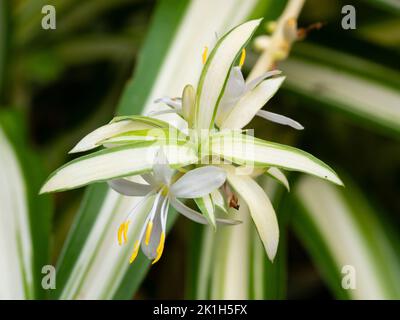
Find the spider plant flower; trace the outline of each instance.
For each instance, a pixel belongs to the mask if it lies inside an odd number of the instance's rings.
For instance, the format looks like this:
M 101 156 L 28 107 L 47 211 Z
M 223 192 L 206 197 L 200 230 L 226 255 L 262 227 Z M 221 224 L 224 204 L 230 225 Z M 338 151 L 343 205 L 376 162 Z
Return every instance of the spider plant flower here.
M 189 132 L 183 132 L 167 122 L 150 116 L 122 116 L 114 118 L 111 122 L 91 132 L 76 145 L 71 152 L 88 151 L 99 147 L 103 149 L 78 158 L 66 164 L 54 172 L 48 179 L 40 192 L 51 192 L 72 189 L 93 183 L 123 179 L 132 176 L 154 174 L 156 170 L 157 153 L 161 146 L 170 167 L 179 171 L 187 171 L 205 165 L 216 165 L 225 170 L 227 175 L 227 182 L 238 195 L 247 205 L 269 258 L 273 261 L 277 248 L 279 232 L 274 211 L 270 202 L 263 190 L 255 181 L 252 173 L 242 169 L 253 168 L 252 172 L 265 172 L 287 186 L 287 181 L 281 169 L 311 174 L 342 186 L 341 180 L 330 167 L 310 154 L 293 147 L 267 141 L 250 136 L 247 131 L 242 130 L 278 90 L 284 78 L 275 71 L 264 75 L 255 81 L 244 82 L 240 68 L 244 60 L 244 49 L 261 20 L 251 20 L 236 27 L 219 39 L 210 53 L 203 56 L 205 62 L 196 87 L 188 85 L 184 88 L 182 97 L 171 99 L 163 98 L 162 102 L 165 102 L 188 123 Z M 216 208 L 226 208 L 227 200 L 219 189 L 215 188 L 211 193 L 194 198 L 205 221 L 214 226 L 217 222 Z M 179 202 L 172 201 L 170 194 L 163 191 L 159 197 L 153 194 L 158 205 L 154 207 L 155 212 L 161 212 L 157 216 L 162 217 L 163 203 L 166 197 L 171 204 L 179 207 Z M 268 116 L 270 120 L 287 124 L 300 129 L 300 125 L 286 118 Z M 157 252 L 156 247 L 151 256 L 156 257 Z M 160 240 L 160 236 L 154 236 L 156 242 Z M 170 193 L 173 184 L 167 185 Z
M 170 204 L 180 213 L 186 217 L 198 223 L 204 224 L 208 224 L 207 219 L 201 214 L 190 208 L 177 198 L 192 199 L 202 197 L 212 193 L 217 189 L 222 186 L 226 179 L 226 173 L 223 169 L 213 166 L 206 166 L 197 168 L 182 175 L 175 180 L 174 174 L 174 170 L 168 165 L 168 161 L 161 149 L 156 156 L 152 174 L 142 175 L 147 184 L 134 182 L 127 179 L 116 179 L 108 182 L 109 186 L 120 194 L 127 196 L 145 196 L 142 200 L 132 208 L 126 219 L 120 226 L 118 230 L 118 241 L 120 245 L 127 242 L 128 229 L 131 222 L 135 217 L 136 212 L 145 204 L 150 197 L 154 198 L 152 206 L 148 213 L 144 223 L 137 237 L 134 241 L 134 247 L 130 259 L 130 264 L 134 261 L 138 254 L 140 243 L 143 252 L 148 258 L 153 260 L 153 264 L 159 260 L 162 254 L 164 246 L 166 233 L 166 225 L 168 217 L 168 209 Z M 240 221 L 225 219 L 217 219 L 217 222 L 223 224 L 235 224 Z

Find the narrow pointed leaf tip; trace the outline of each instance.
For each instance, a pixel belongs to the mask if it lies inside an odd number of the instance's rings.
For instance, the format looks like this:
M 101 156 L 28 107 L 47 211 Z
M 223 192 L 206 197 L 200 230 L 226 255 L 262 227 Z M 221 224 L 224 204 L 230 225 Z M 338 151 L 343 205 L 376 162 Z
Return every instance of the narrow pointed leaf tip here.
M 339 185 L 343 186 L 343 183 L 333 169 L 320 160 L 305 151 L 289 146 L 266 141 L 245 135 L 233 135 L 229 133 L 226 134 L 214 135 L 211 140 L 211 147 L 212 153 L 238 164 L 259 167 L 276 167 L 284 169 L 298 171 L 314 175 L 332 182 Z
M 100 127 L 86 135 L 83 139 L 81 139 L 78 143 L 69 153 L 75 153 L 87 151 L 95 148 L 99 146 L 103 141 L 119 134 L 131 131 L 140 130 L 150 129 L 155 128 L 163 128 L 168 127 L 168 123 L 164 122 L 164 121 L 143 116 L 123 116 L 115 118 L 109 123 Z
M 133 145 L 105 149 L 76 159 L 66 164 L 54 172 L 48 179 L 39 193 L 61 191 L 80 187 L 90 183 L 107 181 L 108 180 L 140 174 L 151 171 L 153 168 L 154 160 L 156 153 L 159 149 L 158 145 L 151 142 L 146 142 Z M 186 145 L 175 144 L 163 145 L 163 150 L 166 154 L 169 164 L 172 166 L 178 167 L 197 162 L 197 156 L 194 150 Z
M 234 62 L 241 54 L 244 47 L 260 24 L 261 19 L 248 21 L 234 28 L 219 40 L 210 54 L 204 66 L 200 79 L 198 87 L 196 110 L 195 115 L 197 128 L 202 129 L 208 129 L 213 127 L 217 109 L 225 88 L 229 74 Z

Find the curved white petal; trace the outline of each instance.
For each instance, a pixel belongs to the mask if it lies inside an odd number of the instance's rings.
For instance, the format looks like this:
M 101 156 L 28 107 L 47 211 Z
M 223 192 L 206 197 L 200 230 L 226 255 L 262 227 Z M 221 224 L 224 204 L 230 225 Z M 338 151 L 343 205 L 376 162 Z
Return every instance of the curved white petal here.
M 278 114 L 263 110 L 259 110 L 256 114 L 256 115 L 272 122 L 274 122 L 280 124 L 289 126 L 297 130 L 303 130 L 304 128 L 300 123 L 288 117 Z
M 149 173 L 145 173 L 140 176 L 142 177 L 144 181 L 146 181 L 149 185 L 156 186 L 156 180 L 154 178 L 153 174 Z
M 229 76 L 223 96 L 219 104 L 215 121 L 218 127 L 220 126 L 223 120 L 226 116 L 232 109 L 240 98 L 245 94 L 246 86 L 244 78 L 240 67 L 233 67 Z
M 153 188 L 149 185 L 135 182 L 125 179 L 116 179 L 108 181 L 108 185 L 114 190 L 119 193 L 123 195 L 130 196 L 144 196 L 151 192 Z
M 173 109 L 164 109 L 166 110 L 152 111 L 147 114 L 149 116 L 154 116 L 166 114 L 177 113 L 179 112 L 179 110 Z
M 253 90 L 244 95 L 238 102 L 232 110 L 227 116 L 224 120 L 221 125 L 221 129 L 240 129 L 247 125 L 254 117 L 257 113 L 273 96 L 277 91 L 281 85 L 285 78 L 283 77 L 276 77 L 278 78 L 269 79 L 265 80 L 261 83 Z
M 230 166 L 227 171 L 228 175 L 228 181 L 249 207 L 250 212 L 267 254 L 270 260 L 273 261 L 277 251 L 279 236 L 279 230 L 278 223 L 273 206 L 264 191 L 253 179 L 248 176 L 239 176 L 235 174 L 235 168 Z
M 179 110 L 183 109 L 182 108 L 182 103 L 180 99 L 173 99 L 169 97 L 163 97 L 158 99 L 157 99 L 153 102 L 157 103 L 161 103 L 161 102 L 166 104 L 172 108 Z
M 193 221 L 202 224 L 208 224 L 208 222 L 206 218 L 200 213 L 190 208 L 183 203 L 179 200 L 172 196 L 170 198 L 170 202 L 173 207 L 181 214 Z M 235 225 L 241 223 L 241 221 L 230 219 L 216 219 L 217 224 Z
M 273 76 L 278 75 L 282 73 L 282 71 L 278 70 L 272 70 L 265 73 L 260 76 L 255 78 L 247 83 L 246 84 L 246 92 L 253 90 L 254 88 L 264 80 Z
M 266 172 L 267 174 L 279 182 L 289 191 L 290 191 L 290 188 L 289 183 L 285 175 L 280 169 L 274 167 L 270 167 Z
M 173 184 L 170 188 L 170 192 L 175 196 L 179 198 L 199 198 L 209 194 L 214 190 L 218 188 L 224 183 L 226 179 L 226 175 L 225 171 L 221 168 L 213 166 L 207 166 L 203 167 L 197 168 L 186 173 Z

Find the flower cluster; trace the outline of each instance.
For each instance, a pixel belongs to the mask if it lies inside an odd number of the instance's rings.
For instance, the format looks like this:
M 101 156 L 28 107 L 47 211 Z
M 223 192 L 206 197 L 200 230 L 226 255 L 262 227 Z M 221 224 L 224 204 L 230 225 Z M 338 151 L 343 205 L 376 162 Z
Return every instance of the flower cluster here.
M 245 81 L 241 70 L 246 54 L 245 47 L 261 20 L 252 20 L 236 27 L 218 40 L 208 57 L 208 48 L 203 54 L 204 65 L 197 86 L 186 85 L 180 98 L 162 97 L 155 102 L 165 103 L 167 109 L 151 113 L 146 116 L 126 116 L 118 117 L 84 137 L 70 152 L 88 151 L 98 147 L 103 149 L 69 162 L 51 175 L 43 187 L 41 192 L 52 192 L 80 187 L 91 183 L 107 181 L 110 187 L 125 196 L 142 197 L 119 227 L 117 239 L 120 244 L 127 243 L 128 228 L 131 223 L 141 223 L 140 231 L 134 240 L 130 262 L 134 261 L 141 245 L 143 253 L 155 263 L 160 259 L 164 247 L 168 209 L 170 205 L 183 215 L 196 222 L 210 225 L 215 228 L 218 224 L 234 224 L 241 222 L 234 219 L 232 213 L 240 204 L 238 198 L 247 205 L 269 258 L 273 260 L 278 247 L 279 230 L 274 210 L 266 194 L 256 181 L 254 176 L 267 174 L 289 187 L 282 169 L 293 170 L 312 174 L 340 185 L 341 181 L 332 169 L 308 153 L 292 147 L 270 142 L 253 137 L 243 128 L 256 116 L 297 129 L 304 129 L 299 123 L 287 117 L 261 109 L 274 95 L 284 80 L 279 71 L 270 71 L 251 81 Z M 186 128 L 178 129 L 171 123 L 158 119 L 163 113 L 175 113 L 185 121 Z M 139 210 L 146 210 L 144 222 L 135 221 L 135 213 Z M 181 199 L 192 201 L 198 207 L 197 211 L 186 205 Z

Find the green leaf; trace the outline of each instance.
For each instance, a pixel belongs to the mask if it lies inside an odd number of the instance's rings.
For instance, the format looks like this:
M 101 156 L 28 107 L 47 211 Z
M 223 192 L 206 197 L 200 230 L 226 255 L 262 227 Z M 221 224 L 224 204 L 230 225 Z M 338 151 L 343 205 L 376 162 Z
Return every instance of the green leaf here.
M 400 262 L 398 254 L 398 245 L 394 245 L 390 237 L 391 229 L 377 218 L 382 215 L 373 210 L 358 190 L 351 182 L 346 180 L 347 189 L 341 189 L 317 179 L 303 176 L 294 188 L 295 200 L 290 210 L 294 213 L 292 222 L 296 232 L 307 248 L 324 278 L 337 298 L 368 299 L 398 299 L 400 295 L 400 286 L 398 280 L 400 276 Z M 342 286 L 342 282 L 347 273 L 345 266 L 353 268 L 356 288 L 347 290 Z
M 148 117 L 140 116 L 125 116 L 123 117 L 115 117 L 110 123 L 100 127 L 88 134 L 82 139 L 78 143 L 70 152 L 71 153 L 81 152 L 85 151 L 90 150 L 97 147 L 102 144 L 104 140 L 108 139 L 117 135 L 135 130 L 140 130 L 158 128 L 166 128 L 170 126 L 166 122 Z
M 160 147 L 158 143 L 152 141 L 105 149 L 73 160 L 63 166 L 54 172 L 48 179 L 42 188 L 41 193 L 61 191 L 79 187 L 96 182 L 101 182 L 116 178 L 134 175 L 150 171 L 153 165 L 155 156 Z M 163 144 L 163 148 L 169 163 L 173 167 L 180 167 L 197 161 L 197 156 L 193 148 L 187 145 L 179 144 L 175 141 L 170 142 Z
M 197 90 L 197 102 L 195 112 L 196 127 L 200 129 L 212 129 L 214 124 L 214 119 L 227 82 L 228 77 L 233 64 L 259 25 L 261 21 L 260 19 L 246 22 L 236 27 L 226 34 L 218 41 L 210 54 L 204 67 L 200 78 Z
M 130 131 L 115 135 L 105 140 L 101 141 L 101 144 L 106 145 L 112 145 L 114 146 L 134 143 L 148 141 L 156 141 L 160 143 L 171 141 L 183 142 L 187 141 L 187 137 L 181 132 L 171 127 L 163 129 L 158 128 L 139 130 Z
M 40 185 L 44 177 L 44 173 L 41 167 L 41 163 L 34 153 L 28 148 L 25 138 L 24 123 L 19 116 L 13 113 L 2 111 L 0 115 L 0 218 L 1 222 L 0 227 L 1 243 L 5 245 L 0 247 L 0 299 L 26 299 L 43 298 L 47 292 L 41 287 L 42 266 L 49 264 L 49 244 L 51 213 L 52 206 L 47 196 L 38 196 Z
M 305 151 L 289 146 L 276 143 L 270 142 L 247 135 L 243 135 L 235 133 L 228 132 L 214 135 L 210 138 L 210 152 L 238 164 L 250 166 L 263 167 L 271 166 L 308 173 L 330 181 L 342 186 L 341 180 L 331 168 L 321 161 Z

